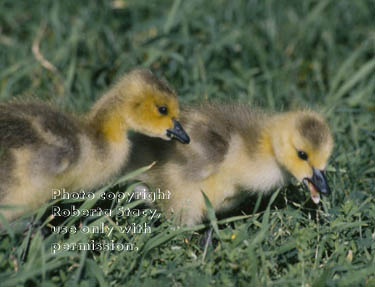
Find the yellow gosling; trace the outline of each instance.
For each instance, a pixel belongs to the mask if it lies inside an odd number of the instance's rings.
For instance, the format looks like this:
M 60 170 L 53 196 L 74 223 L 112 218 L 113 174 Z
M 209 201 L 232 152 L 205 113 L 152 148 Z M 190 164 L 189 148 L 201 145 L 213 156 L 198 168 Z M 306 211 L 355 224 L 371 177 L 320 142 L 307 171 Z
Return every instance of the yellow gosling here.
M 299 181 L 307 185 L 313 201 L 318 204 L 320 200 L 320 193 L 329 193 L 324 171 L 333 146 L 333 141 L 330 130 L 322 116 L 315 112 L 307 110 L 269 115 L 242 105 L 228 105 L 206 104 L 199 107 L 193 107 L 183 110 L 181 114 L 181 122 L 191 137 L 191 144 L 184 148 L 172 143 L 164 143 L 156 139 L 148 139 L 139 135 L 134 140 L 136 148 L 129 164 L 132 168 L 146 164 L 156 160 L 158 164 L 138 178 L 162 192 L 170 191 L 170 200 L 160 200 L 156 203 L 165 213 L 177 215 L 178 223 L 184 225 L 193 225 L 201 222 L 205 215 L 206 209 L 201 191 L 205 192 L 217 212 L 233 209 L 243 198 L 243 191 L 258 192 L 267 192 L 284 184 L 288 175 L 292 175 Z M 140 185 L 134 192 L 138 192 L 148 187 Z
M 102 97 L 94 105 L 87 115 L 80 117 L 66 114 L 49 105 L 40 102 L 26 103 L 13 102 L 9 103 L 0 103 L 0 205 L 11 205 L 17 208 L 5 209 L 0 209 L 1 213 L 9 220 L 13 219 L 23 214 L 27 211 L 38 208 L 43 203 L 51 199 L 52 189 L 64 188 L 68 191 L 75 191 L 81 189 L 91 189 L 106 183 L 110 179 L 117 174 L 127 161 L 131 145 L 127 137 L 126 132 L 131 129 L 152 137 L 158 137 L 168 141 L 174 137 L 184 143 L 189 143 L 189 138 L 177 120 L 179 116 L 178 101 L 175 92 L 168 87 L 166 83 L 159 80 L 148 70 L 136 69 L 124 76 Z

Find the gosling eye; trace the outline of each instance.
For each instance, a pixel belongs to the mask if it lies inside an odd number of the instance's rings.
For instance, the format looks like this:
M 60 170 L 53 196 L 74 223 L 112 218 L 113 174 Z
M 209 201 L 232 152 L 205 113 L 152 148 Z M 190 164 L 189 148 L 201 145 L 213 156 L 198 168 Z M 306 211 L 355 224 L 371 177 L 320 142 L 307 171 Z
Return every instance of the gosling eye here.
M 167 115 L 168 113 L 168 108 L 165 106 L 162 106 L 158 107 L 158 109 L 159 113 L 163 115 Z
M 299 158 L 303 160 L 307 160 L 308 158 L 308 156 L 306 152 L 302 151 L 298 151 L 297 153 Z

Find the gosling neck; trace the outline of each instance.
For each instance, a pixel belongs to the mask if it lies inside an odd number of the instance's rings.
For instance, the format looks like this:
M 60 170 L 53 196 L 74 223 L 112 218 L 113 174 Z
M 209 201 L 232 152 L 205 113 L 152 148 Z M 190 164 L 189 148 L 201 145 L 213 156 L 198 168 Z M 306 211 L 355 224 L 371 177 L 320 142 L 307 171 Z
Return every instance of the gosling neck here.
M 104 139 L 110 142 L 117 143 L 122 143 L 125 139 L 125 134 L 129 128 L 129 126 L 124 115 L 127 114 L 126 109 L 126 102 L 122 99 L 116 96 L 116 94 L 110 91 L 110 92 L 102 97 L 92 108 L 87 117 L 89 125 L 93 128 L 96 134 L 100 134 Z
M 265 122 L 262 128 L 258 142 L 254 158 L 251 159 L 251 165 L 248 170 L 252 170 L 251 175 L 247 174 L 245 179 L 242 182 L 244 186 L 251 189 L 265 192 L 269 191 L 278 186 L 281 186 L 285 181 L 286 177 L 285 171 L 277 156 L 278 154 L 277 145 L 282 143 L 281 142 L 284 132 L 283 128 L 284 124 L 284 115 L 274 115 Z

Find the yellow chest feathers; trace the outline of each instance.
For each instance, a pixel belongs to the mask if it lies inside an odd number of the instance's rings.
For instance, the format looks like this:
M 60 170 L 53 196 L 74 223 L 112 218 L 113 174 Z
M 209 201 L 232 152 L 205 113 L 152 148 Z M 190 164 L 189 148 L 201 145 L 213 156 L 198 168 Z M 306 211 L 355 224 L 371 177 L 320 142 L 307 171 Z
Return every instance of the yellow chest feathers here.
M 217 172 L 205 179 L 202 186 L 202 190 L 207 194 L 215 207 L 219 207 L 226 199 L 236 196 L 241 191 L 247 190 L 251 192 L 266 192 L 274 188 L 283 184 L 284 180 L 283 172 L 271 154 L 259 153 L 250 154 L 245 148 L 241 138 L 237 136 L 232 138 L 229 150 L 223 162 L 220 166 Z

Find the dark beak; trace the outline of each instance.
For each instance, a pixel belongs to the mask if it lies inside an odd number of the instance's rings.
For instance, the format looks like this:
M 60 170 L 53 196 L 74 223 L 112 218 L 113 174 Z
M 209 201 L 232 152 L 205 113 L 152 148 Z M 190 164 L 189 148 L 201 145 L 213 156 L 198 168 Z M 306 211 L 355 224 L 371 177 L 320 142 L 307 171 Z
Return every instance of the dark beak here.
M 319 193 L 322 193 L 326 195 L 329 195 L 331 191 L 327 183 L 326 177 L 325 176 L 324 171 L 323 171 L 313 168 L 313 176 L 310 178 L 305 178 L 303 181 L 310 191 L 312 200 L 316 203 L 319 203 L 320 199 Z
M 188 144 L 190 141 L 190 139 L 186 132 L 184 130 L 180 123 L 177 120 L 173 119 L 173 123 L 174 123 L 173 129 L 168 129 L 167 132 L 167 136 L 171 138 L 175 138 L 184 144 Z
M 329 195 L 331 191 L 327 183 L 327 181 L 324 172 L 317 169 L 313 168 L 313 176 L 311 180 L 312 184 L 316 187 L 319 192 L 324 194 Z

